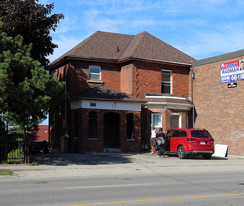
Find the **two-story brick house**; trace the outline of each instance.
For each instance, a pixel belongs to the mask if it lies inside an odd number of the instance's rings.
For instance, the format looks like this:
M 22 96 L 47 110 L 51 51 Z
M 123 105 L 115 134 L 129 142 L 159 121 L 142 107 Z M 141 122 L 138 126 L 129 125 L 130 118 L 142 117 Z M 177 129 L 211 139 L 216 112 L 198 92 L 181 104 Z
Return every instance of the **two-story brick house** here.
M 150 129 L 153 124 L 156 128 L 163 127 L 165 132 L 168 128 L 177 127 L 186 127 L 190 126 L 191 120 L 191 112 L 193 105 L 190 98 L 192 93 L 190 71 L 191 63 L 194 59 L 166 43 L 146 32 L 143 32 L 136 35 L 131 35 L 103 32 L 98 31 L 59 58 L 51 64 L 50 71 L 62 81 L 66 81 L 66 89 L 68 93 L 66 104 L 55 114 L 50 115 L 51 132 L 53 141 L 56 145 L 60 143 L 62 148 L 66 145 L 69 151 L 74 152 L 86 152 L 93 151 L 98 152 L 107 151 L 136 152 L 149 147 Z M 65 133 L 70 138 L 65 138 Z

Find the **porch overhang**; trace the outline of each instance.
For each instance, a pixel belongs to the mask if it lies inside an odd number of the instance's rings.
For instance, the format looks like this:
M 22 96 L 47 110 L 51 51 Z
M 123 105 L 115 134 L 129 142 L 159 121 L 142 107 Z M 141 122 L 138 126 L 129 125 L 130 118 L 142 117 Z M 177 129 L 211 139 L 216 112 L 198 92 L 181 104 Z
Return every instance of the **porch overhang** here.
M 71 110 L 78 109 L 91 109 L 108 110 L 112 110 L 133 111 L 141 111 L 141 107 L 142 103 L 138 102 L 119 101 L 109 100 L 110 101 L 100 100 L 89 100 L 82 99 L 78 99 L 74 100 L 70 100 Z
M 194 106 L 191 101 L 190 98 L 186 97 L 167 96 L 162 96 L 154 95 L 156 96 L 150 95 L 149 95 L 143 100 L 148 100 L 146 101 L 148 102 L 143 105 L 147 108 L 153 108 L 170 109 L 187 110 L 191 110 Z

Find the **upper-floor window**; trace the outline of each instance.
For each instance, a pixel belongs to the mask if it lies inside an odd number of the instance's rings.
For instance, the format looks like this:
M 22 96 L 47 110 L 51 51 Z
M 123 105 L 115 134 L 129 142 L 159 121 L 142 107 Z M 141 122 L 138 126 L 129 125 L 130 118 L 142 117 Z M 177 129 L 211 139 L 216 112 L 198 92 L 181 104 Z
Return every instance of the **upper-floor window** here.
M 171 94 L 171 79 L 172 71 L 170 70 L 161 70 L 161 93 L 166 94 Z
M 90 65 L 89 68 L 89 80 L 101 80 L 101 68 L 100 66 Z

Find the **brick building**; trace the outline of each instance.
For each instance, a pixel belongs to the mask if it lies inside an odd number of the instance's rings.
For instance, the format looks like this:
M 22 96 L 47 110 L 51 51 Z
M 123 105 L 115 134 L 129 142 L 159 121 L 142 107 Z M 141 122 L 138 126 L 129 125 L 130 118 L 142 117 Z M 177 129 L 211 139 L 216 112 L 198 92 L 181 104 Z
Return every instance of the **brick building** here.
M 243 63 L 241 63 L 244 58 L 244 50 L 234 52 L 193 62 L 193 66 L 192 70 L 195 77 L 193 80 L 193 101 L 196 113 L 195 118 L 195 127 L 204 128 L 208 129 L 213 137 L 215 138 L 215 143 L 228 145 L 229 149 L 228 153 L 234 155 L 244 155 L 244 123 L 243 119 L 244 103 L 244 97 L 243 93 L 244 89 L 244 70 L 240 69 Z
M 191 63 L 194 59 L 150 34 L 145 31 L 136 35 L 130 35 L 102 32 L 98 31 L 59 58 L 50 65 L 50 71 L 61 81 L 65 81 L 68 95 L 66 102 L 63 106 L 58 109 L 57 113 L 50 114 L 51 142 L 63 151 L 78 152 L 96 152 L 109 151 L 136 152 L 149 147 L 150 129 L 151 125 L 157 127 L 163 127 L 165 131 L 173 127 L 190 127 L 192 122 L 191 117 L 191 112 L 193 105 L 191 99 L 192 90 L 191 83 L 192 80 L 190 75 Z

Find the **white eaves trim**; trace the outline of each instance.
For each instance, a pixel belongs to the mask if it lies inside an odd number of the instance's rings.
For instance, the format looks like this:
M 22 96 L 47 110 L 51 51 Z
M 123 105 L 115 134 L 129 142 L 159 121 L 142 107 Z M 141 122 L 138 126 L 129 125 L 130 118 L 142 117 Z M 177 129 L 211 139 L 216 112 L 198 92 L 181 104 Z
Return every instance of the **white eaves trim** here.
M 189 110 L 194 106 L 190 104 L 179 103 L 175 103 L 163 102 L 149 102 L 144 105 L 148 108 L 155 108 L 174 109 Z
M 110 101 L 105 101 L 87 100 L 70 100 L 71 110 L 84 108 L 85 109 L 92 109 L 111 110 L 116 110 L 133 111 L 141 111 L 141 103 L 131 102 Z
M 185 100 L 191 100 L 191 98 L 189 97 L 183 97 L 169 96 L 162 96 L 150 95 L 146 95 L 145 98 L 153 98 L 158 99 L 162 98 L 166 99 L 170 99 Z

